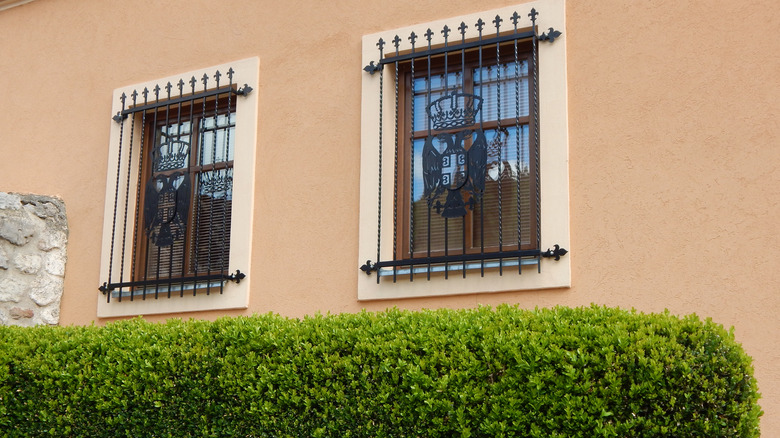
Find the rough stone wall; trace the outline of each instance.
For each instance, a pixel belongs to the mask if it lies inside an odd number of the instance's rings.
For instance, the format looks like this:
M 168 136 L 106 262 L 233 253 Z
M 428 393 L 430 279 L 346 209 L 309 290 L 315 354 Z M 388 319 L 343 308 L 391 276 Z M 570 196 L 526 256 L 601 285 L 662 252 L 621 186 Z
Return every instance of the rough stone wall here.
M 62 200 L 51 197 L 0 192 L 0 324 L 28 326 L 42 324 L 55 324 L 59 322 L 60 305 L 63 288 L 68 230 L 65 206 Z

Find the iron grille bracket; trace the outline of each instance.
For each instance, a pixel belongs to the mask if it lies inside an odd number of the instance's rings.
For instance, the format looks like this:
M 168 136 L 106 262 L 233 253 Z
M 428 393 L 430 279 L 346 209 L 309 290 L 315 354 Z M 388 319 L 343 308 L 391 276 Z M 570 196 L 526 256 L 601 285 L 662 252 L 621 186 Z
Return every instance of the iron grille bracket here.
M 560 260 L 560 258 L 569 252 L 564 248 L 562 248 L 557 244 L 554 245 L 554 250 L 548 248 L 548 250 L 542 253 L 541 256 L 547 258 L 552 258 L 556 261 Z

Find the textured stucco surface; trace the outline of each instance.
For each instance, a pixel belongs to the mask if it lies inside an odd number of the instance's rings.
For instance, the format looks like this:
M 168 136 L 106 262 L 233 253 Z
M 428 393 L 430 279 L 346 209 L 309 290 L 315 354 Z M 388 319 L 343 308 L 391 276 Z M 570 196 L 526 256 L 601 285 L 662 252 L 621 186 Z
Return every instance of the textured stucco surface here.
M 255 280 L 247 311 L 209 312 L 185 315 L 206 318 L 271 311 L 293 316 L 322 312 L 349 312 L 387 308 L 462 307 L 509 302 L 525 307 L 600 304 L 679 314 L 695 313 L 734 328 L 736 336 L 754 360 L 765 413 L 761 424 L 764 437 L 780 436 L 780 254 L 774 250 L 780 242 L 780 86 L 780 39 L 773 37 L 780 26 L 780 11 L 775 0 L 725 1 L 566 1 L 566 26 L 561 41 L 567 48 L 571 249 L 572 288 L 360 303 L 356 299 L 359 191 L 361 36 L 367 34 L 504 6 L 512 2 L 449 0 L 445 2 L 340 0 L 329 2 L 287 1 L 189 2 L 40 0 L 0 12 L 0 151 L 14 160 L 0 160 L 0 190 L 58 195 L 68 206 L 70 235 L 60 323 L 85 325 L 96 319 L 103 212 L 112 89 L 250 56 L 260 57 L 259 104 L 252 267 Z

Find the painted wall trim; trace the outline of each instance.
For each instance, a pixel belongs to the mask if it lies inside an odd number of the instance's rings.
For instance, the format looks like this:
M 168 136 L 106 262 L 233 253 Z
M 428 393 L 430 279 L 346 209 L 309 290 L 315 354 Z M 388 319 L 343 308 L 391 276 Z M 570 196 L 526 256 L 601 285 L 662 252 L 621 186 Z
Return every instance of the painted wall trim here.
M 0 0 L 0 11 L 2 11 L 8 9 L 28 3 L 32 2 L 34 0 Z

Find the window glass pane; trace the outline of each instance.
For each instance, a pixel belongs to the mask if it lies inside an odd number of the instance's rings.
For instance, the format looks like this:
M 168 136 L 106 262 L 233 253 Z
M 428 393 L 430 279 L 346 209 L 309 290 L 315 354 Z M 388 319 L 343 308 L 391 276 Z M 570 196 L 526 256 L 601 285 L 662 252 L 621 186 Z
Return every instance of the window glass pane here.
M 498 119 L 499 113 L 499 100 L 500 102 L 500 117 L 503 119 L 528 116 L 529 112 L 528 104 L 529 100 L 528 91 L 528 68 L 526 60 L 521 60 L 518 65 L 513 62 L 499 65 L 492 65 L 474 69 L 474 93 L 483 97 L 481 116 L 483 121 L 494 121 Z
M 230 113 L 229 120 L 227 114 L 219 115 L 216 119 L 212 116 L 206 118 L 201 121 L 201 155 L 198 163 L 204 165 L 228 161 L 232 161 L 235 148 L 235 113 Z
M 226 271 L 228 267 L 232 198 L 232 168 L 208 172 L 203 172 L 200 177 L 197 201 L 197 224 L 193 234 L 192 257 L 193 271 L 201 272 L 214 271 Z
M 232 200 L 232 183 L 233 179 L 232 175 L 233 169 L 230 168 L 213 171 L 203 172 L 199 175 L 199 187 L 198 192 L 199 196 L 203 196 L 220 199 Z
M 445 74 L 432 75 L 429 82 L 428 77 L 423 77 L 415 78 L 413 82 L 414 94 L 414 125 L 413 130 L 418 131 L 422 131 L 431 128 L 428 124 L 428 115 L 426 109 L 430 103 L 446 94 L 449 94 L 456 91 L 462 91 L 463 87 L 463 76 L 461 71 L 448 73 L 445 80 Z
M 474 246 L 479 247 L 484 243 L 485 247 L 494 247 L 499 245 L 499 240 L 505 247 L 518 246 L 518 217 L 521 245 L 531 244 L 532 203 L 534 202 L 529 167 L 529 133 L 527 124 L 516 127 L 502 128 L 501 132 L 494 130 L 485 133 L 488 140 L 487 164 L 485 186 L 482 200 L 474 209 L 473 224 Z
M 413 213 L 412 232 L 414 251 L 417 253 L 426 253 L 429 245 L 428 238 L 430 235 L 430 252 L 437 252 L 445 250 L 445 233 L 449 241 L 447 249 L 450 253 L 461 252 L 463 247 L 463 218 L 445 219 L 437 212 L 436 208 L 428 208 L 428 204 L 426 200 L 420 200 L 414 203 Z M 437 200 L 443 204 L 446 198 L 446 193 L 436 198 L 433 203 L 435 205 Z
M 530 244 L 535 201 L 532 191 L 529 167 L 529 130 L 526 119 L 516 124 L 515 119 L 529 117 L 528 65 L 526 59 L 516 63 L 512 61 L 498 65 L 484 65 L 480 68 L 472 68 L 469 72 L 471 83 L 464 86 L 461 71 L 435 75 L 429 80 L 424 77 L 413 78 L 413 131 L 419 132 L 429 130 L 427 107 L 438 98 L 456 91 L 478 95 L 483 98 L 479 121 L 495 124 L 500 116 L 504 126 L 485 130 L 486 152 L 485 181 L 481 201 L 470 206 L 470 189 L 453 192 L 463 197 L 467 212 L 465 218 L 458 217 L 445 220 L 440 214 L 450 192 L 445 189 L 431 199 L 432 194 L 426 194 L 423 167 L 423 151 L 426 140 L 418 137 L 413 141 L 411 185 L 408 189 L 412 199 L 410 215 L 410 231 L 413 249 L 418 256 L 430 247 L 431 253 L 444 251 L 446 227 L 448 250 L 453 253 L 461 252 L 464 246 L 471 251 L 478 250 L 483 244 L 487 251 L 495 251 L 500 241 L 504 248 L 517 248 L 519 232 L 521 246 Z M 450 130 L 443 133 L 456 143 L 462 139 L 462 146 L 467 152 L 478 137 L 474 130 L 480 125 L 473 125 L 464 135 Z M 444 153 L 448 146 L 447 139 L 436 137 L 432 145 L 441 156 L 441 180 L 454 173 L 447 166 Z M 442 131 L 431 130 L 432 136 Z
M 499 236 L 504 247 L 517 245 L 518 219 L 522 245 L 530 244 L 532 237 L 533 205 L 535 201 L 531 186 L 529 155 L 529 125 L 518 125 L 484 131 L 487 142 L 487 160 L 482 203 L 475 205 L 472 216 L 467 216 L 468 235 L 472 236 L 466 243 L 467 247 L 480 248 L 484 239 L 485 248 L 499 246 Z M 437 202 L 444 205 L 447 195 L 447 190 L 429 201 L 425 194 L 422 160 L 422 155 L 425 139 L 417 139 L 414 143 L 414 177 L 410 189 L 413 201 L 410 218 L 415 251 L 425 251 L 427 247 L 427 236 L 431 234 L 431 251 L 440 251 L 444 249 L 445 222 L 436 209 Z M 450 218 L 448 226 L 449 250 L 462 249 L 462 220 Z M 447 145 L 443 140 L 435 139 L 434 146 L 439 153 L 443 153 Z M 428 230 L 428 211 L 431 215 L 430 234 Z M 462 192 L 467 205 L 469 195 Z M 472 134 L 470 142 L 476 138 L 476 134 Z

